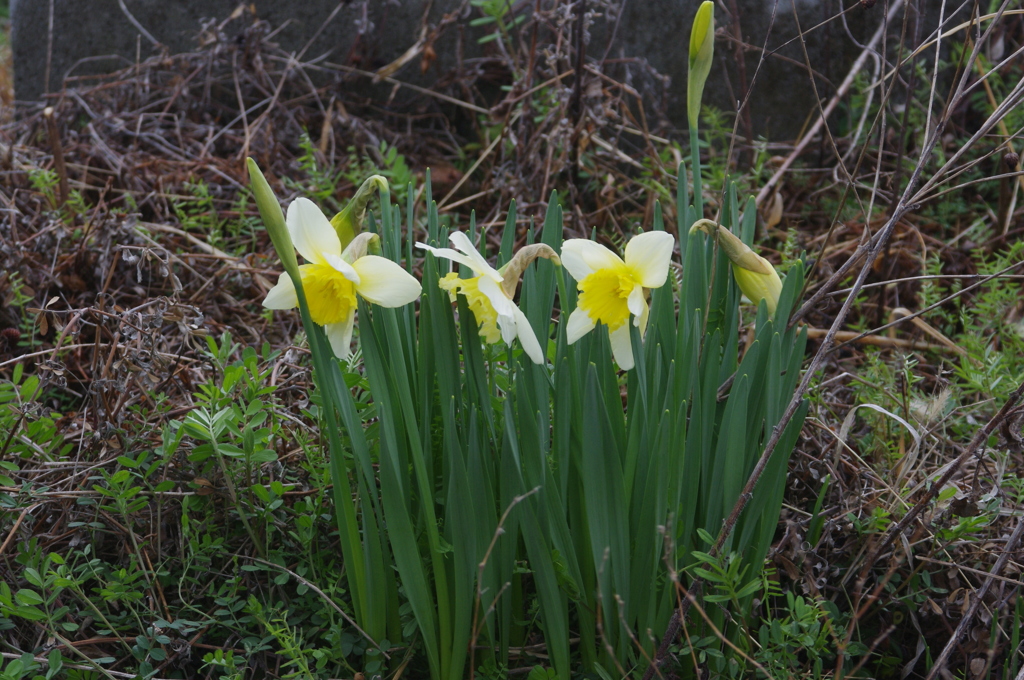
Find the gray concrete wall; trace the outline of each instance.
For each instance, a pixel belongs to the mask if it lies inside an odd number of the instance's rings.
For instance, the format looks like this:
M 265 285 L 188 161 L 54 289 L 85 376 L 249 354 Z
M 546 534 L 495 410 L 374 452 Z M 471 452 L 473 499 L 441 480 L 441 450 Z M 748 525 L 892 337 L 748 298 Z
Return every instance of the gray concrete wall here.
M 16 99 L 27 102 L 41 99 L 46 91 L 60 91 L 64 78 L 118 69 L 154 53 L 153 38 L 173 52 L 193 50 L 201 20 L 227 17 L 238 5 L 238 0 L 12 0 L 12 34 Z M 685 93 L 689 28 L 699 0 L 625 0 L 614 42 L 607 48 L 613 25 L 600 19 L 593 27 L 587 57 L 640 58 L 671 79 L 668 117 L 674 125 L 685 129 Z M 398 57 L 417 37 L 426 0 L 371 0 L 367 3 L 349 0 L 306 51 L 306 60 L 328 52 L 332 61 L 346 62 L 364 17 L 374 26 L 364 37 L 372 61 L 361 65 L 372 70 Z M 768 59 L 758 74 L 751 109 L 755 133 L 778 139 L 795 135 L 813 107 L 813 93 L 803 67 L 780 59 Z M 761 47 L 775 8 L 775 20 L 769 45 L 774 48 L 797 34 L 794 9 L 804 30 L 836 14 L 849 0 L 718 0 L 717 18 L 720 26 L 731 19 L 722 8 L 736 12 L 744 41 Z M 337 0 L 251 0 L 259 15 L 275 27 L 287 24 L 275 39 L 286 49 L 298 52 L 318 31 L 338 4 Z M 809 35 L 807 45 L 811 65 L 828 79 L 818 82 L 821 97 L 832 93 L 829 82 L 839 83 L 859 50 L 839 20 Z M 741 94 L 727 85 L 726 68 L 735 87 L 739 81 L 736 54 L 725 40 L 716 42 L 716 64 L 707 85 L 708 101 L 729 110 Z M 856 7 L 846 15 L 850 33 L 860 42 L 868 37 L 881 17 L 885 0 L 879 0 L 873 8 Z M 441 70 L 454 65 L 458 31 L 450 28 L 436 44 Z M 484 31 L 467 25 L 474 14 L 462 19 L 467 57 L 479 51 L 475 41 Z M 433 23 L 460 4 L 460 0 L 434 0 L 429 21 Z M 434 72 L 421 76 L 415 59 L 397 77 L 428 85 Z M 778 53 L 803 64 L 803 49 L 796 41 Z M 758 59 L 755 53 L 746 54 L 746 81 L 752 80 Z M 934 10 L 942 0 L 925 0 L 919 4 Z M 923 19 L 922 32 L 934 24 Z M 534 0 L 521 2 L 528 12 Z M 547 4 L 569 0 L 542 0 Z M 121 1 L 135 22 L 122 10 Z M 54 22 L 50 30 L 51 2 Z M 140 25 L 150 37 L 141 36 Z
M 202 20 L 225 19 L 239 4 L 239 0 L 123 0 L 124 12 L 118 0 L 52 0 L 53 25 L 50 31 L 51 0 L 12 0 L 12 45 L 14 60 L 16 99 L 26 102 L 40 100 L 46 92 L 60 91 L 65 77 L 101 73 L 122 68 L 134 62 L 138 53 L 144 59 L 152 55 L 155 49 L 152 41 L 141 33 L 138 26 L 173 53 L 194 50 Z M 287 23 L 275 38 L 286 50 L 300 51 L 324 23 L 338 4 L 335 0 L 250 0 L 258 15 L 277 28 Z M 414 0 L 400 3 L 372 2 L 368 18 L 374 25 L 374 37 L 382 32 L 403 38 L 380 41 L 382 57 L 395 58 L 415 40 L 423 9 L 423 0 Z M 335 60 L 343 58 L 351 48 L 357 33 L 356 24 L 364 18 L 361 3 L 347 2 L 307 51 L 306 59 L 330 51 Z

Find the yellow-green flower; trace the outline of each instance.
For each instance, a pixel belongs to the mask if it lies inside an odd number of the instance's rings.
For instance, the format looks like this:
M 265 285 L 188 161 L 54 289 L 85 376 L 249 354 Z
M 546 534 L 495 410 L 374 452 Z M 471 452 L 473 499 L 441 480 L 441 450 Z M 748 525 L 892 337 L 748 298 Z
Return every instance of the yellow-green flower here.
M 366 254 L 367 248 L 380 240 L 375 234 L 365 233 L 356 236 L 343 251 L 338 234 L 318 207 L 308 199 L 298 198 L 289 205 L 286 219 L 288 231 L 295 248 L 308 263 L 297 267 L 312 320 L 323 326 L 335 354 L 343 359 L 349 356 L 357 303 L 357 294 L 372 303 L 386 307 L 399 307 L 414 301 L 421 293 L 421 284 L 395 262 L 379 256 Z M 296 291 L 290 276 L 286 273 L 281 275 L 276 286 L 268 292 L 263 304 L 268 309 L 291 309 L 298 305 Z
M 726 228 L 710 220 L 700 219 L 691 227 L 690 232 L 701 230 L 710 235 L 717 234 L 719 245 L 731 262 L 734 277 L 741 291 L 754 305 L 758 305 L 761 300 L 765 300 L 769 314 L 774 315 L 782 289 L 782 282 L 777 272 L 769 261 L 759 255 Z
M 607 327 L 615 360 L 622 369 L 630 370 L 634 364 L 628 321 L 631 314 L 642 336 L 646 329 L 649 309 L 644 290 L 661 287 L 666 282 L 675 239 L 667 232 L 655 231 L 634 236 L 626 245 L 624 260 L 602 245 L 586 239 L 569 239 L 563 245 L 561 255 L 562 263 L 578 284 L 579 295 L 576 309 L 568 319 L 567 340 L 570 345 L 601 323 Z
M 448 238 L 455 249 L 437 248 L 418 242 L 417 247 L 469 267 L 476 275 L 470 278 L 461 278 L 454 271 L 439 279 L 439 287 L 447 292 L 453 303 L 460 293 L 466 298 L 467 304 L 479 326 L 479 333 L 486 343 L 494 344 L 501 338 L 510 346 L 517 337 L 524 351 L 534 363 L 543 364 L 545 360 L 544 353 L 526 316 L 512 300 L 521 274 L 527 265 L 538 257 L 546 257 L 558 264 L 558 257 L 547 245 L 538 244 L 522 249 L 500 272 L 494 269 L 476 249 L 466 234 L 455 230 Z

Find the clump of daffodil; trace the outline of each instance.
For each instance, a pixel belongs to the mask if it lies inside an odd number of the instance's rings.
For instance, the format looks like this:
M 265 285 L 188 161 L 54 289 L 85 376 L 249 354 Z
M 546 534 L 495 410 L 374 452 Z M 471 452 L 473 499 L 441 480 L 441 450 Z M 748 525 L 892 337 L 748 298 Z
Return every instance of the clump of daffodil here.
M 366 253 L 370 249 L 379 251 L 379 237 L 368 232 L 353 237 L 343 250 L 339 235 L 331 223 L 316 205 L 306 198 L 297 198 L 288 208 L 285 234 L 271 234 L 287 271 L 281 275 L 276 286 L 269 291 L 262 305 L 270 309 L 290 309 L 298 306 L 295 277 L 301 282 L 312 320 L 324 328 L 335 355 L 343 359 L 349 356 L 358 295 L 370 302 L 385 307 L 398 307 L 413 302 L 421 293 L 421 284 L 396 263 L 386 258 Z M 287 257 L 295 264 L 292 244 L 307 262 L 291 271 Z
M 692 25 L 689 48 L 687 94 L 687 107 L 690 127 L 696 129 L 704 86 L 710 71 L 713 59 L 714 27 L 714 3 L 710 0 L 705 0 L 699 8 Z
M 774 315 L 782 289 L 782 282 L 777 272 L 769 261 L 759 255 L 726 228 L 710 220 L 702 219 L 693 224 L 689 233 L 700 230 L 712 236 L 717 235 L 719 246 L 730 260 L 735 279 L 741 291 L 753 304 L 758 305 L 761 300 L 765 300 L 769 314 Z
M 563 264 L 578 284 L 579 295 L 576 308 L 568 319 L 567 340 L 570 345 L 601 323 L 607 327 L 615 360 L 623 370 L 633 369 L 634 361 L 628 321 L 631 314 L 642 336 L 645 332 L 649 313 L 645 290 L 661 287 L 666 281 L 675 238 L 663 231 L 652 231 L 635 236 L 626 244 L 624 260 L 602 245 L 586 239 L 569 239 L 563 245 L 561 255 Z
M 546 258 L 558 265 L 560 261 L 556 253 L 547 245 L 535 244 L 522 249 L 500 270 L 495 270 L 477 250 L 466 234 L 456 230 L 448 237 L 455 249 L 437 248 L 421 243 L 415 244 L 420 248 L 468 267 L 474 272 L 475 276 L 461 279 L 455 271 L 439 279 L 439 287 L 449 293 L 450 301 L 455 302 L 458 294 L 463 295 L 479 326 L 479 333 L 486 343 L 494 344 L 501 337 L 509 346 L 517 336 L 524 351 L 534 363 L 543 364 L 545 360 L 544 353 L 528 320 L 513 300 L 521 275 L 528 265 L 540 256 Z

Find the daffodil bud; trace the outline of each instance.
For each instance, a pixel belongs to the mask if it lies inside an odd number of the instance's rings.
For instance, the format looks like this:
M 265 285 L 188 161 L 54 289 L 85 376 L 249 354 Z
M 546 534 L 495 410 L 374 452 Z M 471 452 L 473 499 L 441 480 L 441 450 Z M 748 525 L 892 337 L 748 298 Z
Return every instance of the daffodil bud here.
M 696 128 L 698 123 L 702 97 L 704 86 L 712 65 L 714 36 L 714 3 L 710 0 L 705 0 L 699 8 L 692 25 L 689 50 L 687 94 L 687 105 L 690 128 Z
M 502 290 L 509 299 L 514 298 L 519 281 L 526 268 L 536 259 L 542 257 L 548 259 L 557 266 L 561 266 L 560 259 L 553 249 L 546 244 L 538 243 L 523 247 L 519 250 L 511 260 L 498 270 L 503 279 L 501 283 Z
M 363 183 L 343 210 L 335 215 L 330 221 L 338 235 L 342 248 L 346 247 L 361 230 L 361 225 L 366 213 L 367 207 L 375 189 L 386 193 L 389 189 L 388 181 L 381 175 L 373 175 L 363 182 Z
M 255 161 L 250 156 L 247 160 L 251 186 L 259 212 L 277 253 L 286 271 L 292 279 L 296 281 L 300 279 L 300 274 L 293 244 L 281 207 L 266 179 Z
M 732 263 L 734 277 L 741 291 L 755 306 L 765 299 L 769 314 L 775 314 L 782 288 L 782 281 L 771 263 L 759 255 L 726 228 L 710 220 L 702 219 L 693 224 L 689 233 L 700 230 L 710 235 L 717 235 L 719 246 Z

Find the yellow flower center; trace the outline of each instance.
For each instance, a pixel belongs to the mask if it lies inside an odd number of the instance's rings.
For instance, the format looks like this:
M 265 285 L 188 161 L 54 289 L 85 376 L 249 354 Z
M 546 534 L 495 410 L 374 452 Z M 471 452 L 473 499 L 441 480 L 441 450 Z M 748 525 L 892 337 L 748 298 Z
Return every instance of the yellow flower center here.
M 630 313 L 626 302 L 636 283 L 629 270 L 624 267 L 599 269 L 579 282 L 580 295 L 577 303 L 595 323 L 603 323 L 611 330 L 615 330 L 628 320 Z
M 448 274 L 439 280 L 439 287 L 449 293 L 451 301 L 455 302 L 457 294 L 461 293 L 466 298 L 468 306 L 479 326 L 479 333 L 487 343 L 496 343 L 501 337 L 500 331 L 497 325 L 497 313 L 490 301 L 479 289 L 479 276 L 467 279 L 459 278 L 458 274 L 453 272 Z
M 324 325 L 343 322 L 348 319 L 357 304 L 354 284 L 333 268 L 325 264 L 309 264 L 301 267 L 301 278 L 312 320 L 319 325 Z

